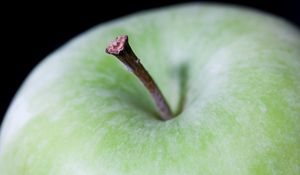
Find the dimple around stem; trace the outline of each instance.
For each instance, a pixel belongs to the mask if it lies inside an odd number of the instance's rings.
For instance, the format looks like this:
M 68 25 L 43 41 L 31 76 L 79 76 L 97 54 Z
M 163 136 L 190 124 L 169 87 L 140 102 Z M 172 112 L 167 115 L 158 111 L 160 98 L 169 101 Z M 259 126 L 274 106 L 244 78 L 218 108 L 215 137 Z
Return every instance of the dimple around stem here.
M 132 50 L 129 44 L 127 35 L 121 35 L 111 42 L 106 49 L 107 53 L 115 56 L 132 71 L 139 79 L 144 85 L 150 93 L 155 102 L 160 114 L 160 118 L 163 120 L 168 120 L 172 118 L 173 118 L 173 116 L 169 106 L 167 102 L 162 93 L 153 79 L 141 63 L 139 59 Z

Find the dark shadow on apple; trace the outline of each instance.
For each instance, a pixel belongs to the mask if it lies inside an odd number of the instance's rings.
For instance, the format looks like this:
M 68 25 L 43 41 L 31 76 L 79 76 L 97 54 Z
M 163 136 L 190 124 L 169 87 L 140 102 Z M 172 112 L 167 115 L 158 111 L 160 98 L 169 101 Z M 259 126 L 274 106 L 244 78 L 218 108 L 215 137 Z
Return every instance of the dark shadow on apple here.
M 187 63 L 183 63 L 181 64 L 180 64 L 176 71 L 179 81 L 179 85 L 178 83 L 179 89 L 179 99 L 176 110 L 174 113 L 174 116 L 176 116 L 180 114 L 184 109 L 186 101 L 187 84 L 188 82 L 188 65 Z

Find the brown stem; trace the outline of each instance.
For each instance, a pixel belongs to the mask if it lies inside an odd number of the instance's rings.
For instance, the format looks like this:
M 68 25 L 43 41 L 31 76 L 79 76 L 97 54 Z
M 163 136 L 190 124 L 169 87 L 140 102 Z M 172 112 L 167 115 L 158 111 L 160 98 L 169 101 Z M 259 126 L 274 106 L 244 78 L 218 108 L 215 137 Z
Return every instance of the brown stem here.
M 147 71 L 140 62 L 138 58 L 134 53 L 131 48 L 128 41 L 128 37 L 127 35 L 118 36 L 115 40 L 110 43 L 106 49 L 107 53 L 115 56 L 131 70 L 140 80 L 148 90 L 152 96 L 155 102 L 157 107 L 159 110 L 161 119 L 166 120 L 173 118 L 170 108 L 163 95 L 153 79 L 152 78 Z

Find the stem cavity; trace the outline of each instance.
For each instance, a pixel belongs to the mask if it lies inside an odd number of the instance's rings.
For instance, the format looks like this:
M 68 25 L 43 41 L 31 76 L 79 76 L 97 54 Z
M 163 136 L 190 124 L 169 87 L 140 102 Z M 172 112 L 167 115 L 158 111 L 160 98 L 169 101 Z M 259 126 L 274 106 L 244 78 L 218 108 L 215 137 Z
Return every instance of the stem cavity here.
M 111 42 L 106 49 L 106 53 L 113 55 L 119 59 L 129 70 L 135 74 L 148 90 L 152 96 L 158 109 L 160 114 L 160 118 L 163 120 L 168 120 L 172 118 L 173 118 L 173 116 L 169 106 L 160 90 L 150 75 L 141 63 L 139 59 L 132 50 L 129 44 L 127 35 L 121 35 Z

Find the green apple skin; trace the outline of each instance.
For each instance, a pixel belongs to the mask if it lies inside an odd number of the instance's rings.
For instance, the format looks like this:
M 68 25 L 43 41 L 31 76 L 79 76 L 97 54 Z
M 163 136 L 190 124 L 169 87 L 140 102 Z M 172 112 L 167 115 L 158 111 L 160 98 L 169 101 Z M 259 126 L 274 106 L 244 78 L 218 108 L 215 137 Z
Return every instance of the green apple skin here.
M 17 94 L 5 117 L 1 130 L 0 175 L 7 175 L 108 175 L 122 174 L 139 175 L 180 175 L 184 174 L 207 175 L 300 175 L 300 31 L 282 19 L 246 8 L 214 4 L 203 4 L 199 3 L 176 6 L 140 13 L 98 26 L 79 36 L 49 56 L 33 71 Z M 118 61 L 104 51 L 108 43 L 120 34 L 128 34 L 132 46 L 144 65 L 152 75 L 170 103 L 171 107 L 175 112 L 182 93 L 186 99 L 184 109 L 176 118 L 165 122 L 158 119 L 154 103 L 147 91 L 138 80 Z

